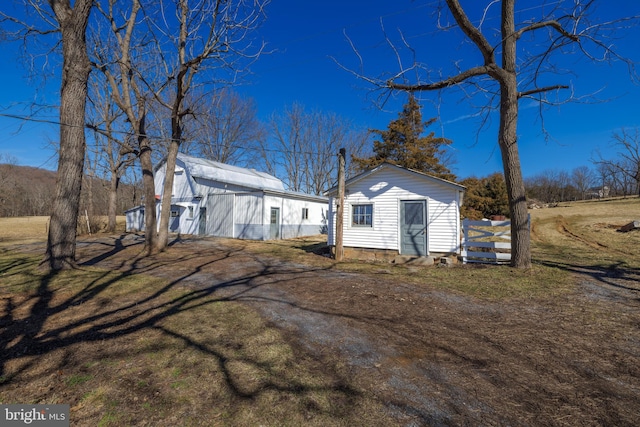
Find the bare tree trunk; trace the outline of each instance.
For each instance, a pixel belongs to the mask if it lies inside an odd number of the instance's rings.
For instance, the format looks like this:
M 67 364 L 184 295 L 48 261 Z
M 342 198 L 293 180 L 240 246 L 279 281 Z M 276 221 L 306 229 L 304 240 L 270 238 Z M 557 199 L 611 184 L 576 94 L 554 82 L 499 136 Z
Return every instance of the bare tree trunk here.
M 530 243 L 530 231 L 528 221 L 528 212 L 526 200 L 525 189 L 520 163 L 517 141 L 517 130 L 518 102 L 514 76 L 512 89 L 505 86 L 502 90 L 502 101 L 501 106 L 499 138 L 506 184 L 509 196 L 509 207 L 511 223 L 512 249 L 512 255 L 511 266 L 519 268 L 529 268 L 531 264 Z
M 155 188 L 152 159 L 151 158 L 151 149 L 148 145 L 148 142 L 140 142 L 141 149 L 139 157 L 143 176 L 143 192 L 145 211 L 145 246 L 147 253 L 154 253 L 157 239 L 156 220 L 156 211 Z
M 337 208 L 336 217 L 335 240 L 335 259 L 338 261 L 342 261 L 344 257 L 343 235 L 344 227 L 344 217 L 345 179 L 345 172 L 346 150 L 341 147 L 338 157 L 339 161 L 338 174 L 338 194 L 336 206 Z
M 502 72 L 496 76 L 500 86 L 501 93 L 499 135 L 499 140 L 508 195 L 511 224 L 512 248 L 511 266 L 519 268 L 531 268 L 530 238 L 525 190 L 520 161 L 517 140 L 518 104 L 519 97 L 518 92 L 516 68 L 516 45 L 514 11 L 515 0 L 504 0 L 502 4 L 502 13 L 501 32 L 503 40 Z
M 56 190 L 51 217 L 46 251 L 43 263 L 53 271 L 75 267 L 76 232 L 86 145 L 84 130 L 88 79 L 91 68 L 86 47 L 86 30 L 92 5 L 92 0 L 77 0 L 72 10 L 68 2 L 53 0 L 48 0 L 58 20 L 62 36 L 63 54 L 63 64 L 61 88 L 60 121 L 60 146 Z
M 169 144 L 166 162 L 166 170 L 164 182 L 163 193 L 161 204 L 161 215 L 159 224 L 158 237 L 156 244 L 158 252 L 166 249 L 168 245 L 168 238 L 169 226 L 172 192 L 173 192 L 174 174 L 179 146 L 175 139 Z
M 112 169 L 111 173 L 110 186 L 108 202 L 108 217 L 107 232 L 112 233 L 115 231 L 116 227 L 117 201 L 117 193 L 120 179 L 118 175 L 119 171 L 113 171 Z

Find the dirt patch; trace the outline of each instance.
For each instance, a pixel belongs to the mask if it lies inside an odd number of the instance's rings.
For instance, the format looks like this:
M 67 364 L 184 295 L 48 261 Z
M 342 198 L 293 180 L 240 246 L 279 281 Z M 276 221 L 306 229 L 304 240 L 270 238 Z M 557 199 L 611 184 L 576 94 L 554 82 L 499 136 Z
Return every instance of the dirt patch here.
M 291 341 L 324 362 L 347 366 L 353 381 L 382 401 L 401 425 L 546 425 L 555 426 L 636 425 L 640 414 L 640 294 L 637 271 L 626 271 L 623 276 L 598 277 L 593 271 L 574 272 L 580 276 L 574 292 L 557 297 L 487 301 L 442 290 L 429 283 L 410 283 L 390 274 L 368 274 L 341 271 L 334 262 L 308 252 L 308 262 L 292 262 L 247 250 L 243 243 L 218 239 L 176 240 L 168 252 L 153 257 L 137 258 L 142 242 L 137 235 L 119 237 L 82 239 L 77 247 L 81 263 L 113 270 L 123 269 L 162 277 L 184 286 L 215 291 L 218 298 L 242 302 L 258 309 L 271 325 L 277 326 Z

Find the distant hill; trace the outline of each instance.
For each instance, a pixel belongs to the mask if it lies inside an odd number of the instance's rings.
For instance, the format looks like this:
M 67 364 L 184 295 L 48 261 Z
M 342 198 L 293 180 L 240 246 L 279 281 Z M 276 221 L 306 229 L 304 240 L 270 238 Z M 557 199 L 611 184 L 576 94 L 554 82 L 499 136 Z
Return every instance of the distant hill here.
M 22 166 L 7 164 L 0 164 L 0 217 L 31 216 L 50 215 L 52 204 L 55 193 L 56 180 L 57 172 L 28 166 Z M 85 182 L 83 186 L 83 193 L 81 201 L 81 210 L 89 209 L 89 205 L 93 204 L 93 212 L 97 215 L 107 215 L 107 206 L 109 183 L 100 179 L 93 179 L 91 183 Z M 119 190 L 118 201 L 119 214 L 138 203 L 136 194 L 141 194 L 131 185 L 121 185 Z
M 28 166 L 21 166 L 6 164 L 0 164 L 0 177 L 4 177 L 6 173 L 11 173 L 15 175 L 18 180 L 28 179 L 30 182 L 43 185 L 55 187 L 56 177 L 57 173 L 54 171 Z

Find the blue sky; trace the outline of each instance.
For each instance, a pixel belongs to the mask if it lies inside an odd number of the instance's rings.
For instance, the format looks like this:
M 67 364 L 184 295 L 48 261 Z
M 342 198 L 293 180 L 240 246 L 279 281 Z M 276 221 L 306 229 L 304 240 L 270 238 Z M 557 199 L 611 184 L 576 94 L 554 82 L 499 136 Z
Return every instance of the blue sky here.
M 383 26 L 388 38 L 400 45 L 400 30 L 421 61 L 444 74 L 452 73 L 452 65 L 456 60 L 463 67 L 478 64 L 478 56 L 454 29 L 444 34 L 436 30 L 433 10 L 438 1 L 384 0 L 321 1 L 275 0 L 267 8 L 267 19 L 259 31 L 272 53 L 265 55 L 251 68 L 252 73 L 238 91 L 255 100 L 260 118 L 265 119 L 295 102 L 315 110 L 337 113 L 362 129 L 383 129 L 395 118 L 406 100 L 406 94 L 393 95 L 380 107 L 380 93 L 371 85 L 341 68 L 336 61 L 348 68 L 359 69 L 361 63 L 349 44 L 351 39 L 362 59 L 363 73 L 371 78 L 398 72 L 398 64 L 393 52 L 385 42 Z M 570 85 L 577 98 L 597 93 L 597 102 L 565 104 L 544 111 L 544 127 L 552 139 L 545 138 L 537 110 L 530 101 L 522 100 L 518 133 L 524 177 L 540 174 L 550 169 L 569 171 L 581 165 L 590 166 L 595 150 L 607 153 L 613 132 L 622 128 L 640 127 L 640 87 L 632 82 L 623 64 L 592 64 L 573 55 L 561 59 L 561 65 L 574 72 L 554 75 L 550 82 Z M 452 147 L 456 162 L 451 169 L 460 177 L 483 176 L 503 170 L 497 143 L 497 116 L 492 114 L 490 125 L 479 133 L 477 111 L 457 90 L 450 90 L 440 93 L 420 93 L 424 118 L 440 117 L 429 129 L 454 141 Z M 53 153 L 46 145 L 48 141 L 57 139 L 57 129 L 51 125 L 21 122 L 0 116 L 0 129 L 3 135 L 0 152 L 14 156 L 20 164 L 56 169 L 51 160 Z M 0 77 L 8 83 L 0 95 L 0 105 L 4 111 L 20 115 L 26 111 L 8 107 L 16 103 L 29 103 L 36 95 L 16 57 L 17 46 L 0 45 L 0 52 L 5 61 L 0 70 Z M 640 2 L 623 0 L 602 0 L 594 20 L 608 20 L 613 18 L 640 14 Z M 625 55 L 640 62 L 640 27 L 621 30 L 618 39 L 610 41 Z M 519 1 L 517 7 L 524 19 L 540 12 L 540 8 L 530 7 L 543 1 Z M 45 92 L 38 95 L 55 101 L 59 83 L 51 80 Z M 473 8 L 469 12 L 473 20 L 480 18 L 482 11 L 475 0 L 461 2 Z M 488 15 L 484 28 L 495 27 L 497 21 L 493 17 L 498 10 L 493 7 Z M 558 2 L 547 1 L 547 7 Z

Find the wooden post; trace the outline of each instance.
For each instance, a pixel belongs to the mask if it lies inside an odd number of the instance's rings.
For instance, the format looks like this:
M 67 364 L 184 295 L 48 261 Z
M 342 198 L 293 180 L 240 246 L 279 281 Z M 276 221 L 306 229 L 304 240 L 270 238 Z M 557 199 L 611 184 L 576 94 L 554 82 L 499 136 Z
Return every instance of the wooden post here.
M 345 148 L 341 148 L 338 155 L 338 161 L 339 165 L 338 172 L 338 195 L 336 203 L 337 207 L 336 214 L 335 254 L 335 259 L 338 261 L 342 261 L 344 256 L 343 240 L 344 218 L 344 208 L 345 186 L 345 162 L 346 152 Z

